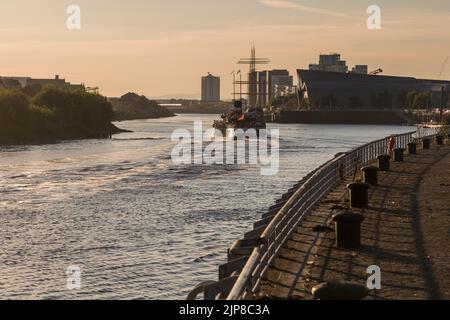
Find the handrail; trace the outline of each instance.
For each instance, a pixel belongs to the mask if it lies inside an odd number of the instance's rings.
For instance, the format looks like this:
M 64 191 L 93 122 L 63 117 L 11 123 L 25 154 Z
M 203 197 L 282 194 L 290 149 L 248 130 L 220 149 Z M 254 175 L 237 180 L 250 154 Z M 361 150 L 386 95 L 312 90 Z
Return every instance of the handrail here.
M 347 178 L 357 168 L 368 163 L 379 155 L 388 151 L 390 137 L 395 137 L 397 146 L 405 149 L 409 142 L 425 137 L 430 137 L 436 135 L 436 131 L 427 130 L 426 134 L 422 134 L 418 131 L 395 135 L 374 141 L 358 147 L 329 161 L 314 171 L 310 176 L 297 190 L 279 211 L 261 235 L 259 245 L 254 248 L 246 264 L 228 295 L 227 300 L 234 300 L 251 299 L 260 282 L 277 255 L 282 246 L 289 238 L 303 219 L 336 185 L 342 181 L 342 175 Z

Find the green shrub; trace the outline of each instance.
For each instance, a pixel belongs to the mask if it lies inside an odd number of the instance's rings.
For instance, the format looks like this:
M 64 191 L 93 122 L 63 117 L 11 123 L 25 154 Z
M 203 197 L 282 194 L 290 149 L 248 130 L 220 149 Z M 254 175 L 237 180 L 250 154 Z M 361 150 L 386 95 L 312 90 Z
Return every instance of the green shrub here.
M 42 85 L 40 84 L 35 84 L 24 87 L 20 91 L 26 95 L 31 98 L 38 94 L 42 89 Z
M 89 129 L 94 131 L 99 129 L 102 130 L 109 125 L 109 123 L 113 117 L 113 108 L 106 98 L 100 95 L 88 93 L 83 90 L 75 90 L 68 88 L 49 86 L 43 88 L 39 86 L 34 86 L 18 90 L 0 89 L 0 129 L 7 132 L 10 128 L 25 131 L 37 132 L 44 131 L 51 131 L 62 132 L 67 129 L 74 128 L 81 130 Z
M 88 127 L 103 125 L 111 120 L 113 116 L 113 112 L 112 105 L 108 102 L 106 98 L 100 95 L 88 93 L 82 90 L 72 90 L 67 88 L 53 87 L 46 87 L 33 98 L 33 103 L 38 106 L 48 108 L 54 113 L 56 121 L 61 125 L 80 125 Z
M 16 90 L 2 89 L 0 92 L 0 124 L 5 125 L 14 125 L 12 124 L 21 125 L 27 123 L 29 116 L 29 112 L 30 102 L 27 96 Z

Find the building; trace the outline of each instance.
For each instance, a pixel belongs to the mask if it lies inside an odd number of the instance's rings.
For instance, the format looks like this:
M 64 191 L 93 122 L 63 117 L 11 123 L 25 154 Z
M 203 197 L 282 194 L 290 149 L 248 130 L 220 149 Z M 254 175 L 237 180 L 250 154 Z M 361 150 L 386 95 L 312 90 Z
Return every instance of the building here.
M 80 84 L 79 85 L 75 85 L 68 82 L 64 79 L 60 78 L 58 74 L 52 79 L 36 79 L 28 77 L 0 77 L 0 79 L 6 88 L 23 88 L 28 86 L 37 85 L 45 86 L 47 85 L 51 85 L 70 88 L 75 89 L 84 89 L 84 85 Z
M 0 88 L 11 89 L 18 89 L 22 88 L 21 84 L 18 80 L 7 78 L 1 78 L 0 76 Z
M 269 102 L 271 102 L 276 98 L 291 90 L 293 86 L 293 77 L 289 74 L 288 70 L 273 70 L 269 72 L 269 90 L 268 88 L 269 94 Z
M 258 95 L 259 97 L 258 91 L 259 87 L 258 78 L 258 72 L 254 71 L 253 71 L 248 74 L 248 104 L 250 107 L 254 107 L 258 106 Z
M 341 60 L 341 55 L 338 53 L 331 54 L 321 54 L 319 58 L 319 64 L 309 64 L 309 70 L 314 71 L 319 71 L 334 72 L 345 73 L 349 72 L 349 67 L 347 65 L 346 61 Z M 355 65 L 350 72 L 351 73 L 364 74 L 368 74 L 368 65 Z
M 419 79 L 411 77 L 386 76 L 357 73 L 343 73 L 297 69 L 298 77 L 298 86 L 301 101 L 307 99 L 311 108 L 318 110 L 339 110 L 350 109 L 354 110 L 383 109 L 405 109 L 408 105 L 408 94 L 414 92 L 422 92 L 429 93 L 430 98 L 427 103 L 429 107 L 441 107 L 442 91 L 444 88 L 444 107 L 448 106 L 450 87 L 450 81 L 439 80 Z
M 268 71 L 260 71 L 262 72 L 258 72 L 258 105 L 260 108 L 264 107 L 268 105 L 268 84 L 269 80 L 268 79 L 269 75 Z
M 258 72 L 258 106 L 263 107 L 267 106 L 276 98 L 287 93 L 291 92 L 294 86 L 293 76 L 290 75 L 288 70 L 282 69 L 277 69 L 279 70 L 264 71 Z
M 368 65 L 356 65 L 351 71 L 351 73 L 362 74 L 368 74 Z
M 204 77 L 202 77 L 201 89 L 202 93 L 202 101 L 205 102 L 216 102 L 220 101 L 221 92 L 220 91 L 220 78 L 212 75 L 208 73 L 208 75 Z
M 332 53 L 334 54 L 321 54 L 319 58 L 319 64 L 310 64 L 309 66 L 309 70 L 315 71 L 319 71 L 336 72 L 344 73 L 348 72 L 348 67 L 346 63 L 346 61 L 341 60 L 341 55 L 337 53 Z

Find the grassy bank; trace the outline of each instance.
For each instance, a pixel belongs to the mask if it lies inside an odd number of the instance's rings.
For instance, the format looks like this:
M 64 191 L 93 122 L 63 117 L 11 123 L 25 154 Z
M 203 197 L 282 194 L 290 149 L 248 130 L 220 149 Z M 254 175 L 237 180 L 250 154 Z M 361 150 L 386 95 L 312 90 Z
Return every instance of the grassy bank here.
M 107 138 L 111 135 L 124 131 L 111 124 L 114 115 L 112 105 L 101 95 L 88 93 L 83 90 L 74 90 L 58 87 L 46 87 L 42 88 L 15 90 L 4 89 L 0 90 L 0 145 L 43 143 L 62 140 L 75 139 Z
M 114 116 L 115 121 L 135 120 L 148 119 L 155 119 L 176 116 L 166 108 L 159 105 L 155 102 L 146 98 L 145 96 L 141 96 L 134 93 L 128 93 L 119 98 L 110 98 L 109 100 L 113 106 Z

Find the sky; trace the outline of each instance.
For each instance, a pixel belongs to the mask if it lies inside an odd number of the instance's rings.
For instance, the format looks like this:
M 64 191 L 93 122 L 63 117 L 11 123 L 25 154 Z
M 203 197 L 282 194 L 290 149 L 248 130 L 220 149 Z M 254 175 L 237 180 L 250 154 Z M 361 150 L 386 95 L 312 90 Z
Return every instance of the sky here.
M 36 78 L 47 78 L 58 74 L 73 83 L 81 83 L 100 88 L 101 93 L 108 96 L 118 96 L 131 91 L 151 97 L 173 96 L 200 97 L 200 78 L 209 72 L 222 78 L 222 99 L 230 99 L 232 91 L 231 72 L 242 68 L 235 63 L 240 59 L 249 55 L 251 43 L 255 43 L 258 56 L 271 59 L 267 69 L 285 68 L 294 74 L 296 69 L 307 68 L 310 63 L 317 63 L 319 53 L 339 52 L 349 65 L 368 64 L 371 71 L 382 67 L 385 75 L 400 75 L 427 78 L 437 78 L 446 57 L 450 55 L 450 1 L 446 0 L 341 0 L 189 0 L 16 0 L 0 2 L 0 76 L 28 76 Z M 381 8 L 382 30 L 369 30 L 366 25 L 368 6 L 374 4 Z M 70 30 L 65 26 L 69 16 L 66 12 L 68 5 L 78 5 L 81 10 L 81 30 Z M 450 62 L 444 71 L 442 78 L 450 80 Z

